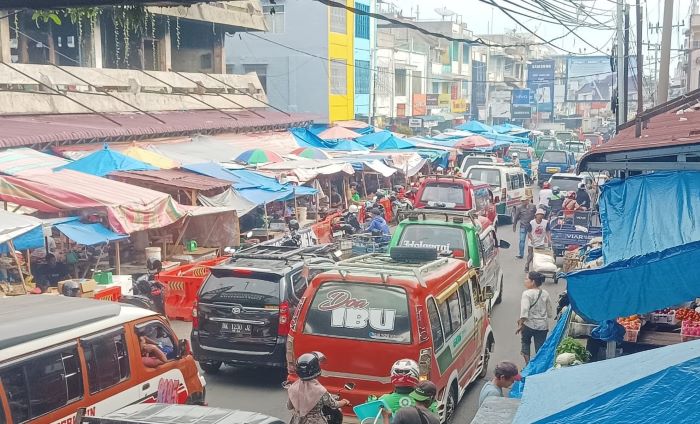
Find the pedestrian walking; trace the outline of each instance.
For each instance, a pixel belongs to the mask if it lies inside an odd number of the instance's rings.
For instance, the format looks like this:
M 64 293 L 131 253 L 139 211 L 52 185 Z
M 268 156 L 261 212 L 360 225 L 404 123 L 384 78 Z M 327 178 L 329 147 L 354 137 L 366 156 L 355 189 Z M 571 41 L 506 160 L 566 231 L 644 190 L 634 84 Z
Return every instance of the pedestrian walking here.
M 521 198 L 521 203 L 517 208 L 512 218 L 513 224 L 513 231 L 516 232 L 517 224 L 520 223 L 519 244 L 519 253 L 516 257 L 520 259 L 524 257 L 528 228 L 529 224 L 535 217 L 537 207 L 532 202 L 532 193 L 528 193 Z
M 534 256 L 534 248 L 540 248 L 551 245 L 551 236 L 549 222 L 544 219 L 545 213 L 544 209 L 537 209 L 535 215 L 535 219 L 531 220 L 527 228 L 527 246 L 528 250 L 525 271 L 528 272 Z
M 504 397 L 503 390 L 511 387 L 515 381 L 520 381 L 521 379 L 517 366 L 511 362 L 504 361 L 497 364 L 494 371 L 494 378 L 486 383 L 481 389 L 479 397 L 479 407 L 481 406 L 487 397 Z
M 531 355 L 531 345 L 534 340 L 534 353 L 536 354 L 545 341 L 548 331 L 548 319 L 553 318 L 552 306 L 549 293 L 541 287 L 545 280 L 545 276 L 538 272 L 533 272 L 528 273 L 525 279 L 525 290 L 521 295 L 520 317 L 517 322 L 518 326 L 516 333 L 521 335 L 521 352 L 526 364 L 530 361 Z

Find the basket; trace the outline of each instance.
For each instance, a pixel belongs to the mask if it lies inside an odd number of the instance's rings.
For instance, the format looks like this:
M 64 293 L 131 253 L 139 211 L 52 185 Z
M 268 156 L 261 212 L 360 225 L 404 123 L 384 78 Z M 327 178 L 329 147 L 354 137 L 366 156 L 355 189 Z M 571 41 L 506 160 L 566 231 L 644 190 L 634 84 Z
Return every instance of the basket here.
M 688 341 L 699 340 L 700 336 L 692 335 L 687 334 L 689 325 L 687 324 L 688 320 L 684 320 L 683 322 L 682 320 L 681 331 L 681 340 L 684 342 Z
M 639 332 L 641 330 L 635 330 L 625 329 L 625 333 L 623 339 L 625 342 L 629 342 L 636 343 L 638 338 Z
M 373 400 L 375 401 L 370 401 L 352 408 L 361 423 L 373 424 L 382 422 L 382 416 L 381 412 L 382 408 L 389 409 L 383 400 Z

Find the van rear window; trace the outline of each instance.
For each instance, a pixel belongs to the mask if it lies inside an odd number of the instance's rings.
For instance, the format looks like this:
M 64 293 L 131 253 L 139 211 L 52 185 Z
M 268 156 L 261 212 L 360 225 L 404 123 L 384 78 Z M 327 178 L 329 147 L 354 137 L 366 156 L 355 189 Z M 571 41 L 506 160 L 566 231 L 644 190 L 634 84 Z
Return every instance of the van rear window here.
M 343 282 L 326 282 L 319 287 L 307 313 L 303 333 L 342 338 L 403 344 L 411 343 L 411 328 L 408 305 L 408 300 L 405 290 L 399 287 Z
M 565 152 L 557 151 L 546 151 L 542 157 L 541 162 L 546 163 L 567 163 L 567 158 Z
M 407 225 L 401 235 L 398 246 L 403 247 L 426 247 L 434 248 L 441 252 L 451 252 L 455 249 L 460 249 L 466 252 L 467 247 L 464 232 L 461 228 L 448 226 L 436 225 L 416 224 L 418 225 Z
M 484 182 L 488 184 L 493 187 L 501 187 L 501 174 L 500 170 L 496 169 L 484 168 L 474 168 L 469 171 L 467 178 L 469 179 L 476 180 Z
M 424 188 L 420 201 L 424 203 L 432 202 L 452 204 L 456 206 L 465 206 L 465 189 L 461 184 L 445 183 L 437 182 L 435 183 L 427 183 Z

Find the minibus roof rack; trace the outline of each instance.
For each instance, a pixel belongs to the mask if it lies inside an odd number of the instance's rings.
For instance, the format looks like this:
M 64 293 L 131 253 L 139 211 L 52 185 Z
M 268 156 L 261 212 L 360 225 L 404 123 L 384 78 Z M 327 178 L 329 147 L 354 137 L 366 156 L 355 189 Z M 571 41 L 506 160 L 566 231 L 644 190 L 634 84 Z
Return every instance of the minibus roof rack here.
M 460 211 L 444 209 L 423 208 L 419 209 L 407 210 L 399 211 L 397 215 L 400 222 L 406 219 L 413 220 L 411 219 L 417 220 L 420 216 L 424 221 L 433 217 L 438 217 L 446 222 L 450 222 L 450 218 L 461 218 L 470 220 L 473 225 L 478 226 L 478 213 L 473 209 L 465 211 Z
M 257 245 L 252 247 L 233 253 L 231 257 L 233 259 L 258 259 L 285 260 L 297 256 L 314 253 L 318 248 L 318 246 L 300 247 L 264 245 Z

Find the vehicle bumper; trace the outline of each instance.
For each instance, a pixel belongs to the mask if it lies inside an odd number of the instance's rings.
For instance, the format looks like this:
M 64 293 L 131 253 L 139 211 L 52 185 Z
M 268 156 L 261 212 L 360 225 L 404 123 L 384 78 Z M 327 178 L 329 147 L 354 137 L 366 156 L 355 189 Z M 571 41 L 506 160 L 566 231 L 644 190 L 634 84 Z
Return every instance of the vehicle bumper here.
M 272 352 L 262 352 L 246 350 L 244 346 L 233 344 L 225 348 L 207 346 L 206 343 L 202 344 L 197 333 L 193 332 L 191 339 L 192 350 L 195 358 L 198 362 L 220 362 L 232 365 L 247 365 L 271 367 L 282 368 L 286 368 L 286 337 L 279 337 L 275 346 Z

